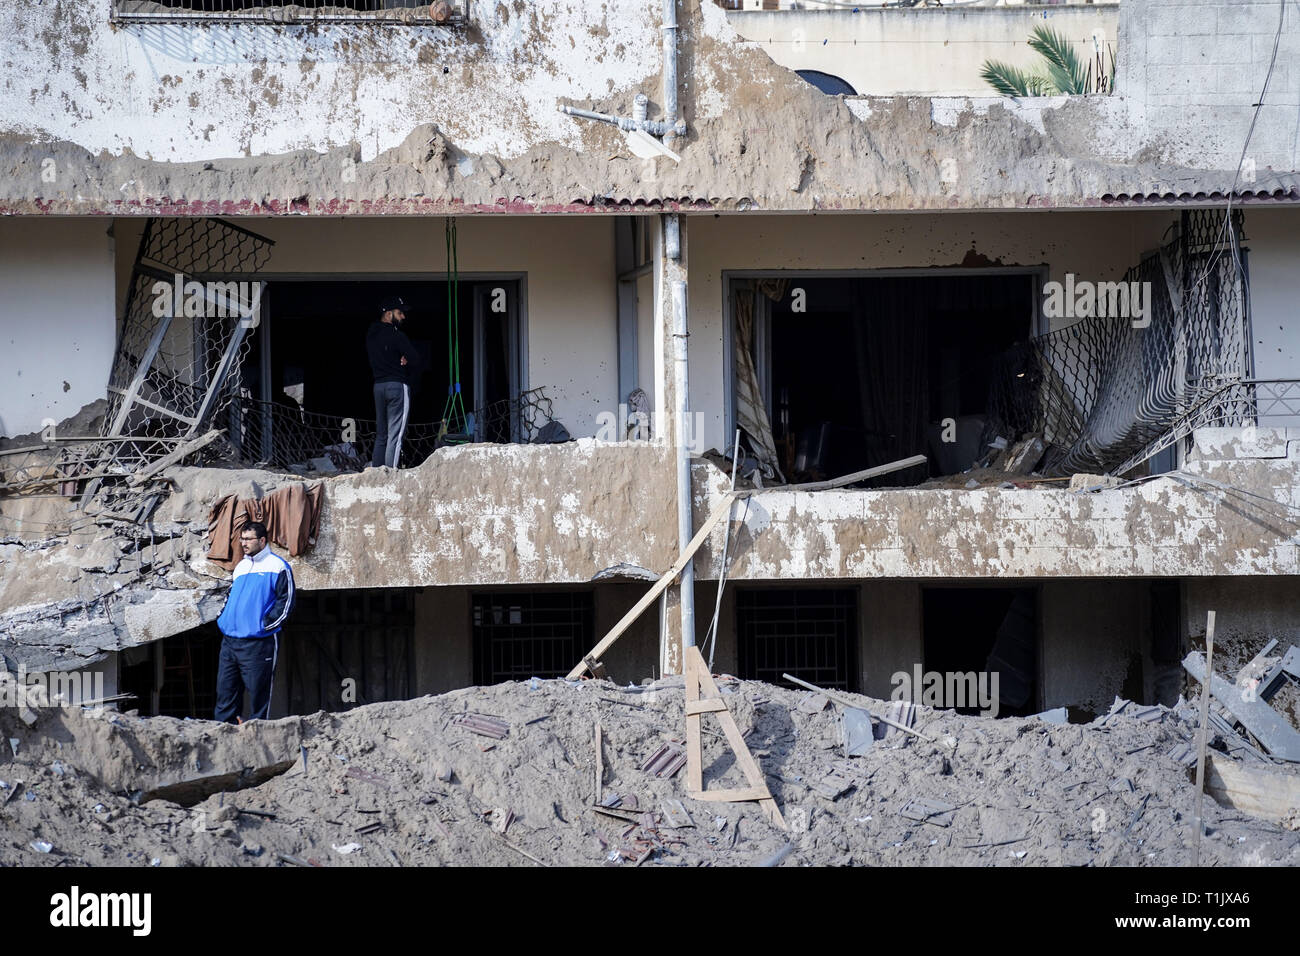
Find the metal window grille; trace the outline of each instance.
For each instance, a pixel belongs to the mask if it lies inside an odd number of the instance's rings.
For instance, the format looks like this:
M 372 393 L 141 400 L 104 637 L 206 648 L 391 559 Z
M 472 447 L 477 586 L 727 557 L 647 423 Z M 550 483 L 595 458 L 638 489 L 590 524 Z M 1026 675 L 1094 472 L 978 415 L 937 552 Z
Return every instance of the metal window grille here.
M 857 591 L 850 589 L 774 589 L 770 590 L 740 590 L 737 596 L 738 671 L 743 679 L 783 684 L 782 674 L 786 672 L 819 686 L 850 691 L 856 690 Z
M 108 388 L 109 406 L 105 421 L 105 437 L 137 433 L 160 437 L 194 437 L 229 403 L 236 391 L 237 371 L 250 346 L 249 330 L 260 313 L 246 318 L 237 313 L 236 305 L 253 305 L 261 290 L 256 277 L 268 262 L 274 242 L 220 219 L 149 219 L 136 260 Z M 237 296 L 248 294 L 250 302 L 202 299 L 198 315 L 174 314 L 176 301 L 159 302 L 159 294 L 173 300 L 177 297 L 154 291 L 180 283 L 182 305 L 190 300 L 184 293 L 195 283 L 204 290 L 235 286 Z
M 385 588 L 342 591 L 298 592 L 296 606 L 280 635 L 280 669 L 285 673 L 289 713 L 310 713 L 319 709 L 338 711 L 377 701 L 410 699 L 415 694 L 414 595 L 410 589 Z
M 990 394 L 992 412 L 1016 431 L 1040 434 L 1051 447 L 1044 473 L 1060 475 L 1086 471 L 1123 474 L 1191 433 L 1179 425 L 1227 387 L 1236 401 L 1249 370 L 1249 295 L 1242 211 L 1234 210 L 1229 222 L 1218 210 L 1185 210 L 1170 240 L 1127 272 L 1123 284 L 1146 283 L 1151 292 L 1147 327 L 1135 328 L 1128 316 L 1091 317 L 1034 339 L 1007 354 Z M 1234 421 L 1225 412 L 1223 424 L 1252 424 L 1248 415 Z
M 291 24 L 297 23 L 364 22 L 402 24 L 449 24 L 463 21 L 467 14 L 467 0 L 449 0 L 445 3 L 431 3 L 426 0 L 114 0 L 112 18 L 120 22 L 171 23 L 190 21 Z
M 472 626 L 474 657 L 474 683 L 487 685 L 533 677 L 546 678 L 563 677 L 590 647 L 594 634 L 594 600 L 591 592 L 507 592 L 472 596 Z

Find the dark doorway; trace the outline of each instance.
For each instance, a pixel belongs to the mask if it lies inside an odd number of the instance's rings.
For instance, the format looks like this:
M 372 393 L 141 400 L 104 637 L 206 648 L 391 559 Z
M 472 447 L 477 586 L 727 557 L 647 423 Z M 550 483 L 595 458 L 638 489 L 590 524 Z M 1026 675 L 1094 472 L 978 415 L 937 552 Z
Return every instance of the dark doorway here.
M 890 475 L 880 481 L 896 487 L 963 470 L 971 465 L 990 409 L 990 391 L 1003 356 L 1014 343 L 1026 341 L 1035 329 L 1037 274 L 1020 273 L 987 275 L 963 274 L 827 278 L 805 277 L 762 281 L 755 299 L 754 357 L 783 471 L 789 479 L 810 480 L 837 476 L 918 454 L 929 454 L 932 466 Z M 943 440 L 943 422 L 951 418 L 962 438 Z
M 299 592 L 296 608 L 282 630 L 277 685 L 283 685 L 289 714 L 344 710 L 372 702 L 409 699 L 414 696 L 414 591 L 409 587 Z
M 785 672 L 820 687 L 857 691 L 856 645 L 857 625 L 857 593 L 856 589 L 785 588 L 781 589 L 742 589 L 737 592 L 738 677 L 789 686 L 782 676 Z
M 923 623 L 924 671 L 941 675 L 947 684 L 947 675 L 998 673 L 998 716 L 1022 716 L 1038 712 L 1038 593 L 1036 588 L 931 588 L 923 588 Z M 960 713 L 980 713 L 979 706 L 956 706 Z M 952 700 L 940 706 L 954 706 Z
M 243 387 L 247 398 L 269 406 L 256 421 L 245 416 L 251 454 L 272 462 L 285 455 L 301 460 L 324 454 L 324 445 L 342 440 L 339 424 L 350 418 L 356 423 L 356 458 L 369 459 L 375 413 L 372 376 L 365 347 L 367 329 L 379 319 L 379 301 L 390 294 L 402 297 L 408 305 L 402 329 L 420 355 L 420 366 L 410 374 L 410 407 L 404 464 L 414 464 L 446 415 L 458 363 L 461 405 L 473 419 L 452 422 L 451 433 L 468 433 L 475 441 L 512 441 L 518 436 L 510 401 L 518 396 L 524 379 L 519 330 L 521 283 L 517 280 L 461 280 L 457 293 L 458 328 L 449 321 L 448 282 L 442 281 L 370 279 L 366 280 L 269 281 L 263 297 L 263 327 L 252 339 L 250 354 L 243 362 Z
M 119 670 L 119 692 L 134 694 L 134 699 L 123 703 L 123 709 L 137 709 L 142 716 L 164 716 L 212 719 L 215 708 L 217 667 L 222 637 L 214 622 L 121 653 Z

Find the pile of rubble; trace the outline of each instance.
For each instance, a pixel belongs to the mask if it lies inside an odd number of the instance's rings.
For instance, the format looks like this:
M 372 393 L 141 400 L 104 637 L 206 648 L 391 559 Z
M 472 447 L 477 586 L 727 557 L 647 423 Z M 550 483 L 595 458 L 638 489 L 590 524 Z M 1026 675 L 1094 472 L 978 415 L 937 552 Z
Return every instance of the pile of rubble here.
M 11 711 L 0 713 L 4 752 L 0 762 L 0 864 L 93 865 L 671 865 L 1186 865 L 1193 861 L 1195 793 L 1180 751 L 1195 742 L 1197 724 L 1188 706 L 1143 708 L 1125 703 L 1087 726 L 1037 718 L 987 719 L 916 707 L 913 728 L 927 739 L 899 732 L 845 754 L 840 706 L 818 694 L 723 678 L 720 688 L 776 799 L 788 831 L 765 818 L 757 804 L 692 801 L 683 772 L 684 681 L 671 678 L 644 686 L 535 680 L 234 727 L 194 720 L 144 719 L 108 710 L 44 709 L 30 728 Z M 1203 865 L 1300 865 L 1300 822 L 1264 820 L 1207 799 Z M 731 750 L 706 719 L 703 740 L 706 789 L 743 785 Z M 886 702 L 853 697 L 864 708 L 883 714 Z

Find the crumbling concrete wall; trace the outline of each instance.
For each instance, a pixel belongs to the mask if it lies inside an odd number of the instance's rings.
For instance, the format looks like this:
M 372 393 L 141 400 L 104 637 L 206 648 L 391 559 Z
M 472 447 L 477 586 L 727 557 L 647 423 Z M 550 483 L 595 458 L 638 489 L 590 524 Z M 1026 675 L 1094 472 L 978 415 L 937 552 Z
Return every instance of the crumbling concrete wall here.
M 1121 96 L 1023 101 L 908 98 L 842 100 L 825 96 L 734 34 L 722 10 L 706 0 L 685 0 L 682 13 L 680 106 L 691 130 L 677 145 L 682 162 L 641 160 L 612 126 L 573 120 L 555 112 L 563 102 L 627 116 L 638 91 L 661 101 L 659 4 L 632 0 L 597 7 L 574 0 L 477 6 L 468 30 L 413 26 L 112 26 L 105 3 L 53 0 L 0 11 L 0 34 L 6 45 L 0 75 L 9 106 L 0 128 L 0 150 L 11 173 L 0 183 L 0 210 L 19 213 L 224 214 L 407 214 L 592 210 L 639 202 L 710 209 L 875 209 L 1068 207 L 1098 205 L 1110 197 L 1158 191 L 1197 193 L 1230 188 L 1236 161 L 1219 138 L 1207 151 L 1200 134 L 1217 124 L 1234 131 L 1250 120 L 1252 93 L 1219 94 L 1220 73 L 1190 72 L 1192 90 L 1212 99 L 1213 116 L 1151 115 L 1162 124 L 1150 129 Z M 1264 50 L 1234 50 L 1242 76 L 1259 74 Z M 1292 171 L 1296 161 L 1279 148 L 1260 153 L 1259 166 Z M 1261 143 L 1279 143 L 1286 130 L 1283 116 L 1270 112 Z M 1122 6 L 1126 24 L 1157 1 L 1130 0 Z M 1295 175 L 1279 175 L 1267 189 L 1297 187 Z M 1141 55 L 1120 48 L 1121 63 Z M 1287 26 L 1288 44 L 1300 30 Z
M 1284 443 L 1283 457 L 1244 457 L 1254 450 L 1232 441 L 1212 454 L 1218 459 L 1240 454 L 1240 459 L 1189 461 L 1185 479 L 1163 476 L 1140 484 L 1089 494 L 1057 489 L 896 490 L 766 491 L 736 506 L 735 516 L 745 520 L 734 537 L 734 561 L 728 573 L 734 579 L 1015 577 L 1020 578 L 1077 577 L 1261 575 L 1298 573 L 1295 508 L 1300 507 L 1300 441 Z M 704 516 L 721 502 L 727 478 L 711 467 L 697 471 L 695 514 Z M 721 558 L 722 532 L 715 533 L 696 559 L 697 576 L 716 577 Z M 1231 489 L 1195 482 L 1206 477 Z
M 320 538 L 308 553 L 292 560 L 298 587 L 306 589 L 457 585 L 500 586 L 588 582 L 601 570 L 619 565 L 665 569 L 676 555 L 676 527 L 659 519 L 673 512 L 672 450 L 647 443 L 616 444 L 584 439 L 564 446 L 476 445 L 441 449 L 419 467 L 397 471 L 381 469 L 326 480 Z M 206 558 L 209 508 L 222 496 L 259 497 L 296 477 L 269 473 L 183 468 L 170 471 L 177 491 L 160 505 L 147 527 L 71 513 L 65 499 L 0 498 L 0 516 L 9 530 L 0 541 L 0 636 L 0 653 L 40 670 L 94 663 L 105 652 L 157 640 L 215 619 L 224 603 L 229 574 Z
M 1298 573 L 1293 519 L 1300 447 L 1291 456 L 1191 462 L 1184 483 L 1169 477 L 1092 494 L 1026 489 L 764 492 L 735 510 L 731 581 L 846 581 L 868 578 L 957 579 L 1247 576 Z M 585 439 L 561 446 L 469 446 L 439 451 L 420 467 L 397 472 L 377 470 L 327 480 L 320 539 L 311 551 L 293 561 L 300 588 L 583 585 L 604 569 L 623 563 L 660 574 L 678 553 L 673 510 L 672 450 L 655 444 L 608 444 Z M 250 493 L 247 473 L 177 469 L 178 493 L 161 505 L 149 527 L 102 527 L 84 519 L 70 529 L 65 505 L 56 499 L 6 499 L 0 506 L 8 528 L 44 528 L 41 536 L 16 532 L 1 540 L 0 651 L 34 670 L 94 662 L 106 651 L 146 643 L 214 619 L 223 604 L 228 575 L 205 559 L 208 510 L 220 493 Z M 728 478 L 716 466 L 701 461 L 696 467 L 696 526 L 721 499 Z M 723 535 L 720 525 L 696 559 L 699 580 L 717 578 Z M 293 477 L 254 473 L 258 495 Z M 1244 498 L 1194 480 L 1205 476 L 1250 492 Z M 697 626 L 707 627 L 706 599 L 697 602 Z

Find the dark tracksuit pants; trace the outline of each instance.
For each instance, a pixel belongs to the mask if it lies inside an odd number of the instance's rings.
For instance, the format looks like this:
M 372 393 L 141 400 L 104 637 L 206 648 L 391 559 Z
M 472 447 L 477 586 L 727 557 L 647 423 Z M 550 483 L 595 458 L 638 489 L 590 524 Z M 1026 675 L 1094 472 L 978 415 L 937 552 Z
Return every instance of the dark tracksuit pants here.
M 265 638 L 237 638 L 223 636 L 219 657 L 215 719 L 222 722 L 232 722 L 242 709 L 243 697 L 246 688 L 251 698 L 250 719 L 268 719 L 275 666 L 278 655 L 278 634 Z
M 376 440 L 371 462 L 375 467 L 386 466 L 395 468 L 399 466 L 401 448 L 409 411 L 409 385 L 392 381 L 374 384 L 373 388 L 376 411 L 377 429 Z

